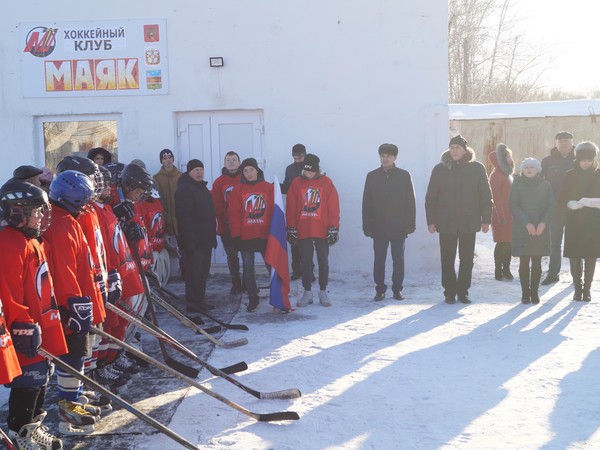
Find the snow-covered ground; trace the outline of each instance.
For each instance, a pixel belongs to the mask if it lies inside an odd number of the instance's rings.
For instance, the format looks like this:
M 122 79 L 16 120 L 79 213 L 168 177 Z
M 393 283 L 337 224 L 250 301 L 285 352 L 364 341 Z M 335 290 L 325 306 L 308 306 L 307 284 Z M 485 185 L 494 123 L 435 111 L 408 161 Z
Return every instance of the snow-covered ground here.
M 243 360 L 251 367 L 240 376 L 243 382 L 263 392 L 296 387 L 304 394 L 297 400 L 258 400 L 222 379 L 214 379 L 205 385 L 254 412 L 298 411 L 300 421 L 261 424 L 193 389 L 179 407 L 169 426 L 202 449 L 420 449 L 600 449 L 600 283 L 595 284 L 592 303 L 573 302 L 567 267 L 563 264 L 562 281 L 548 289 L 543 286 L 540 306 L 521 305 L 519 281 L 494 281 L 491 234 L 479 234 L 471 306 L 444 304 L 438 275 L 424 275 L 418 280 L 410 280 L 405 287 L 406 300 L 400 302 L 389 298 L 377 303 L 372 300 L 374 292 L 370 274 L 333 271 L 329 288 L 334 307 L 324 308 L 317 303 L 287 315 L 273 314 L 265 297 L 255 314 L 241 309 L 234 321 L 249 324 L 250 332 L 228 331 L 223 340 L 246 336 L 251 343 L 235 349 L 215 349 L 210 362 L 217 367 Z M 165 437 L 145 448 L 179 448 Z M 513 259 L 513 273 L 517 273 L 517 259 Z M 299 288 L 294 284 L 295 299 Z
M 247 314 L 244 304 L 232 322 L 248 324 L 250 332 L 228 331 L 221 339 L 226 340 L 248 337 L 249 345 L 233 349 L 215 348 L 209 362 L 218 368 L 244 360 L 250 368 L 238 376 L 242 382 L 263 392 L 298 387 L 303 397 L 293 400 L 258 400 L 224 380 L 212 378 L 204 385 L 254 412 L 298 411 L 300 421 L 262 424 L 190 387 L 168 426 L 202 449 L 310 450 L 315 449 L 600 449 L 600 282 L 595 283 L 592 303 L 574 302 L 565 259 L 561 282 L 549 288 L 541 287 L 541 305 L 521 305 L 519 281 L 494 281 L 491 234 L 479 234 L 471 306 L 444 304 L 438 275 L 422 274 L 419 279 L 409 279 L 405 287 L 406 300 L 399 302 L 390 298 L 374 303 L 371 275 L 362 269 L 371 262 L 359 261 L 360 271 L 339 273 L 333 269 L 329 289 L 334 306 L 326 309 L 317 303 L 287 315 L 273 314 L 264 292 L 257 312 Z M 137 436 L 135 448 L 168 450 L 182 448 L 165 436 Z M 298 297 L 299 284 L 293 283 L 293 299 Z M 517 273 L 517 260 L 513 259 L 513 274 Z M 207 379 L 206 371 L 201 371 L 200 379 Z

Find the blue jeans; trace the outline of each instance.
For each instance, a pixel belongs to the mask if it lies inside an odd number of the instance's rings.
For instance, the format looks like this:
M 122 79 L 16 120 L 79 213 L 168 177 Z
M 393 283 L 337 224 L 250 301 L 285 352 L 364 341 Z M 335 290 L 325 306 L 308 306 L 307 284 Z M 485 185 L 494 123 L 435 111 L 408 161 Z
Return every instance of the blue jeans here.
M 391 253 L 393 265 L 392 278 L 392 290 L 394 293 L 403 291 L 404 269 L 405 238 L 391 240 L 380 238 L 373 238 L 374 259 L 373 278 L 376 285 L 376 293 L 385 293 L 387 289 L 385 282 L 385 269 L 388 247 L 391 243 Z
M 557 277 L 561 269 L 562 257 L 562 245 L 565 223 L 560 217 L 556 216 L 550 220 L 550 231 L 551 249 L 548 268 L 547 275 Z
M 255 251 L 241 251 L 243 268 L 243 282 L 249 295 L 254 295 L 258 293 L 258 289 L 256 281 L 255 270 Z M 266 264 L 267 269 L 270 275 L 271 271 L 271 265 Z M 264 261 L 264 253 L 261 252 L 263 259 Z

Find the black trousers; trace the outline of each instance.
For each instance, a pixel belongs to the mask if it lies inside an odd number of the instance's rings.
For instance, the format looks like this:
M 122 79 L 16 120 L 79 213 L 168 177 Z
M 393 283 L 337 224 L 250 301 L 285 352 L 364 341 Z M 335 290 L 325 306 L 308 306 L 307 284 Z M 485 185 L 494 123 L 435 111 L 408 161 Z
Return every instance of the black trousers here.
M 472 272 L 474 261 L 474 254 L 476 233 L 460 234 L 441 234 L 440 232 L 439 237 L 441 258 L 442 278 L 442 283 L 445 297 L 450 297 L 468 295 L 468 290 L 471 286 Z M 455 262 L 458 248 L 459 258 L 459 268 L 457 276 L 455 268 Z
M 320 290 L 326 290 L 328 282 L 329 268 L 328 261 L 329 247 L 327 238 L 307 239 L 300 239 L 297 244 L 299 249 L 301 265 L 302 283 L 304 289 L 310 292 L 312 283 L 313 271 L 313 267 L 312 263 L 315 249 L 316 250 L 319 275 L 319 282 Z
M 222 245 L 227 257 L 227 262 L 229 271 L 234 281 L 240 279 L 240 271 L 239 252 L 233 242 L 231 237 L 228 233 L 221 236 Z
M 190 252 L 185 251 L 183 255 L 185 270 L 184 274 L 185 286 L 185 294 L 186 302 L 190 304 L 196 304 L 205 302 L 206 285 L 211 265 L 212 253 L 212 248 L 197 248 Z

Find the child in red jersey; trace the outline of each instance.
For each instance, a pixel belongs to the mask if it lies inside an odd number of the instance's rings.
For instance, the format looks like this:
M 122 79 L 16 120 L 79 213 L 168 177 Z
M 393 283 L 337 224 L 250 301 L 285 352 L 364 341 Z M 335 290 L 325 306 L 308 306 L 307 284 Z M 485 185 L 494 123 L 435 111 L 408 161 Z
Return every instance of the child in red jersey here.
M 64 355 L 68 350 L 61 324 L 61 317 L 54 294 L 52 279 L 49 272 L 44 248 L 39 238 L 48 224 L 49 208 L 46 192 L 28 182 L 10 181 L 0 188 L 0 203 L 8 224 L 0 233 L 0 297 L 5 299 L 4 307 L 5 321 L 0 327 L 5 329 L 0 335 L 5 335 L 9 329 L 22 372 L 6 386 L 11 389 L 7 422 L 11 435 L 16 441 L 19 448 L 44 448 L 56 450 L 62 448 L 62 441 L 50 434 L 47 427 L 41 425 L 46 415 L 42 407 L 50 374 L 50 362 L 36 354 L 42 344 L 46 350 L 56 356 Z

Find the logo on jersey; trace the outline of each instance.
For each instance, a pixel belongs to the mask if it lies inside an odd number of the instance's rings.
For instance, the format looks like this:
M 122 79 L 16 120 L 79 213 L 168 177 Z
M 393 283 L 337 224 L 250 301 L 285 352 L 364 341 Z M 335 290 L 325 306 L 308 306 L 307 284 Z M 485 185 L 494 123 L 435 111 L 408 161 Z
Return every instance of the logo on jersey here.
M 313 213 L 317 211 L 320 207 L 321 203 L 321 198 L 320 189 L 317 189 L 309 187 L 306 192 L 304 196 L 304 200 L 303 211 L 309 213 Z
M 263 217 L 266 211 L 266 202 L 263 194 L 250 194 L 246 199 L 244 203 L 244 210 L 248 219 L 259 219 Z
M 52 310 L 58 310 L 58 306 L 55 298 L 52 284 L 46 261 L 41 261 L 41 262 L 36 272 L 35 280 L 36 284 L 36 292 L 41 303 L 41 311 L 43 315 Z
M 230 185 L 228 186 L 227 186 L 223 193 L 224 196 L 224 200 L 226 204 L 227 203 L 228 197 L 233 190 L 235 186 L 236 185 Z
M 30 30 L 26 38 L 26 45 L 23 51 L 37 57 L 43 58 L 49 55 L 54 51 L 56 44 L 56 35 L 59 29 L 55 28 L 48 28 L 43 26 L 39 26 Z
M 151 224 L 150 229 L 153 235 L 158 235 L 161 230 L 164 230 L 163 220 L 162 213 L 158 211 L 156 211 L 151 220 Z
M 130 250 L 128 246 L 123 232 L 119 224 L 116 222 L 114 230 L 112 241 L 113 248 L 119 256 L 120 263 L 122 264 L 124 260 L 126 266 L 126 270 L 130 271 L 137 270 Z

